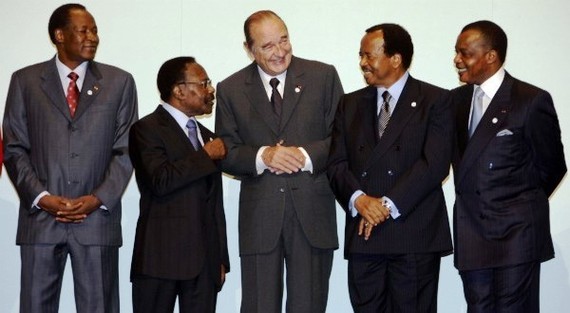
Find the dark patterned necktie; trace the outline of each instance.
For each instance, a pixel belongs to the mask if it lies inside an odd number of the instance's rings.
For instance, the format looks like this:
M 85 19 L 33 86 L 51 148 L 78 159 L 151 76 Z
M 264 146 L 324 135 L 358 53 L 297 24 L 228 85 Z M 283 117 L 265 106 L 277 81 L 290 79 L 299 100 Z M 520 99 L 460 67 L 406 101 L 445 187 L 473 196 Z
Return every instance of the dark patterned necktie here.
M 282 97 L 277 88 L 280 82 L 277 78 L 273 78 L 270 80 L 270 84 L 272 88 L 271 103 L 272 103 L 274 112 L 278 118 L 280 118 L 282 110 L 282 105 L 283 101 Z
M 382 106 L 378 115 L 378 134 L 379 138 L 381 138 L 387 126 L 390 119 L 390 109 L 389 102 L 391 98 L 391 95 L 387 92 L 389 91 L 385 91 L 382 95 L 383 101 Z
M 76 82 L 79 77 L 75 72 L 71 72 L 68 76 L 71 80 L 68 86 L 67 90 L 67 94 L 66 98 L 68 106 L 70 111 L 71 117 L 75 117 L 74 116 L 78 103 L 79 99 L 79 91 Z

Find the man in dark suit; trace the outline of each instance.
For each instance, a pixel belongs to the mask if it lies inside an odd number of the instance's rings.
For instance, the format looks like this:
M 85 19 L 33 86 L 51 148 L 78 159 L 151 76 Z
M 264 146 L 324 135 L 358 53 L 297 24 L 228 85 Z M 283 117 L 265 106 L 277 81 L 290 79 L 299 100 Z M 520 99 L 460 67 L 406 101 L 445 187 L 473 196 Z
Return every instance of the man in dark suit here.
M 325 169 L 330 143 L 330 135 L 336 105 L 343 90 L 337 73 L 333 66 L 293 57 L 286 24 L 272 11 L 260 11 L 249 16 L 244 25 L 246 41 L 244 45 L 254 62 L 226 79 L 218 85 L 218 105 L 216 115 L 216 129 L 228 147 L 228 156 L 222 163 L 224 171 L 241 179 L 239 218 L 239 239 L 242 275 L 242 312 L 281 312 L 283 291 L 283 271 L 286 264 L 287 312 L 324 312 L 327 304 L 328 290 L 334 249 L 338 248 L 334 197 L 326 178 Z
M 457 144 L 453 159 L 456 196 L 454 211 L 455 265 L 460 271 L 469 312 L 539 312 L 539 295 L 540 263 L 555 257 L 549 223 L 549 197 L 556 188 L 566 172 L 559 124 L 551 96 L 545 91 L 510 76 L 503 68 L 507 47 L 507 36 L 499 26 L 489 21 L 478 21 L 464 27 L 457 40 L 455 62 L 461 82 L 467 84 L 452 91 L 457 129 Z
M 218 161 L 225 157 L 226 150 L 223 142 L 194 118 L 212 112 L 215 91 L 205 70 L 191 57 L 179 57 L 166 61 L 161 67 L 157 76 L 157 83 L 163 103 L 152 113 L 134 124 L 130 131 L 129 150 L 141 196 L 140 205 L 140 215 L 137 226 L 132 264 L 131 278 L 133 289 L 133 308 L 135 313 L 173 312 L 176 299 L 178 296 L 180 312 L 215 312 L 216 298 L 229 270 L 229 262 L 222 194 L 221 177 Z
M 329 162 L 328 175 L 337 199 L 346 212 L 345 243 L 345 256 L 348 260 L 348 275 L 350 299 L 355 312 L 436 312 L 440 258 L 452 250 L 447 212 L 441 185 L 449 171 L 452 143 L 452 122 L 447 91 L 411 77 L 408 71 L 413 56 L 413 46 L 410 35 L 401 26 L 393 24 L 380 24 L 367 29 L 360 46 L 360 67 L 369 86 L 344 96 L 340 102 L 334 125 Z
M 9 88 L 3 125 L 6 169 L 20 197 L 20 208 L 16 243 L 20 245 L 22 265 L 20 304 L 20 312 L 58 312 L 62 279 L 67 258 L 71 256 L 77 312 L 119 312 L 118 271 L 118 249 L 121 244 L 121 197 L 132 174 L 132 168 L 127 149 L 129 127 L 138 119 L 135 83 L 131 75 L 117 68 L 93 61 L 99 41 L 95 19 L 82 5 L 68 4 L 57 8 L 50 17 L 48 29 L 51 39 L 57 49 L 57 55 L 49 61 L 27 67 L 14 73 Z

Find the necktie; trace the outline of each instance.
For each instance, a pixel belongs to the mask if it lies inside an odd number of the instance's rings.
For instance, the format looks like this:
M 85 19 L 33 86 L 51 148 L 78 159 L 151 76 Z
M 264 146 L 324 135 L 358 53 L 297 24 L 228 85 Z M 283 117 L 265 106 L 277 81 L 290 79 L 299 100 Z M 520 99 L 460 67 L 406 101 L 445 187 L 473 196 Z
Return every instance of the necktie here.
M 198 151 L 200 147 L 200 144 L 198 140 L 197 133 L 197 127 L 196 123 L 193 119 L 189 119 L 186 125 L 188 129 L 188 136 L 195 150 Z
M 485 94 L 483 90 L 478 86 L 476 86 L 474 91 L 473 106 L 472 114 L 470 123 L 469 128 L 469 137 L 471 138 L 481 119 L 483 114 L 483 105 L 482 101 L 483 97 Z
M 391 98 L 391 96 L 388 91 L 384 91 L 382 95 L 383 101 L 382 106 L 378 115 L 378 138 L 381 138 L 388 124 L 390 117 L 390 109 L 389 102 Z
M 273 78 L 270 80 L 270 84 L 272 88 L 271 102 L 273 106 L 274 111 L 277 117 L 280 118 L 282 109 L 282 104 L 283 100 L 277 88 L 280 82 L 277 78 Z
M 79 77 L 75 72 L 71 72 L 68 76 L 71 80 L 68 86 L 67 91 L 67 95 L 66 97 L 71 116 L 72 117 L 74 116 L 77 106 L 79 98 L 79 91 L 76 82 Z

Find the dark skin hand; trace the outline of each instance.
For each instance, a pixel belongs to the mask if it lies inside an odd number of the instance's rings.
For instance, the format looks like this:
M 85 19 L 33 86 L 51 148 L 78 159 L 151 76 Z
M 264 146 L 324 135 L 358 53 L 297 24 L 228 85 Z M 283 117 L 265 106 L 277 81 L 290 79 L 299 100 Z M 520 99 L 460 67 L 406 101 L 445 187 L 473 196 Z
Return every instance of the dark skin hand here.
M 213 140 L 205 143 L 203 147 L 204 150 L 212 160 L 221 160 L 225 158 L 227 151 L 226 147 L 224 143 L 220 138 L 217 138 Z
M 373 227 L 381 223 L 386 221 L 390 216 L 390 212 L 388 208 L 384 206 L 381 199 L 362 194 L 356 198 L 354 203 L 355 207 L 359 213 L 362 217 L 359 223 L 358 234 L 360 236 L 364 235 L 364 239 L 367 240 L 369 239 L 372 232 Z
M 87 195 L 72 199 L 51 195 L 46 195 L 41 198 L 38 203 L 38 206 L 47 212 L 56 217 L 56 221 L 64 223 L 80 223 L 91 213 L 100 207 L 102 203 L 95 195 Z

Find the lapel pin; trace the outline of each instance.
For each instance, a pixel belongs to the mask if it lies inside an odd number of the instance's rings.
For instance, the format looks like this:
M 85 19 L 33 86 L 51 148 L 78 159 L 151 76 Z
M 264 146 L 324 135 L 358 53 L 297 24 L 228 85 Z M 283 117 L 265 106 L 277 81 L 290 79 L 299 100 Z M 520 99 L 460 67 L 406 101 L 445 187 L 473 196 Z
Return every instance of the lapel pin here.
M 92 90 L 88 90 L 87 93 L 88 95 L 92 95 L 93 93 L 93 91 Z
M 411 107 L 415 108 L 417 105 L 417 104 L 415 101 L 411 103 Z
M 495 124 L 499 121 L 498 120 L 495 116 L 492 120 L 492 123 Z
M 298 85 L 297 85 L 294 90 L 297 94 L 298 93 L 302 90 L 302 86 Z

